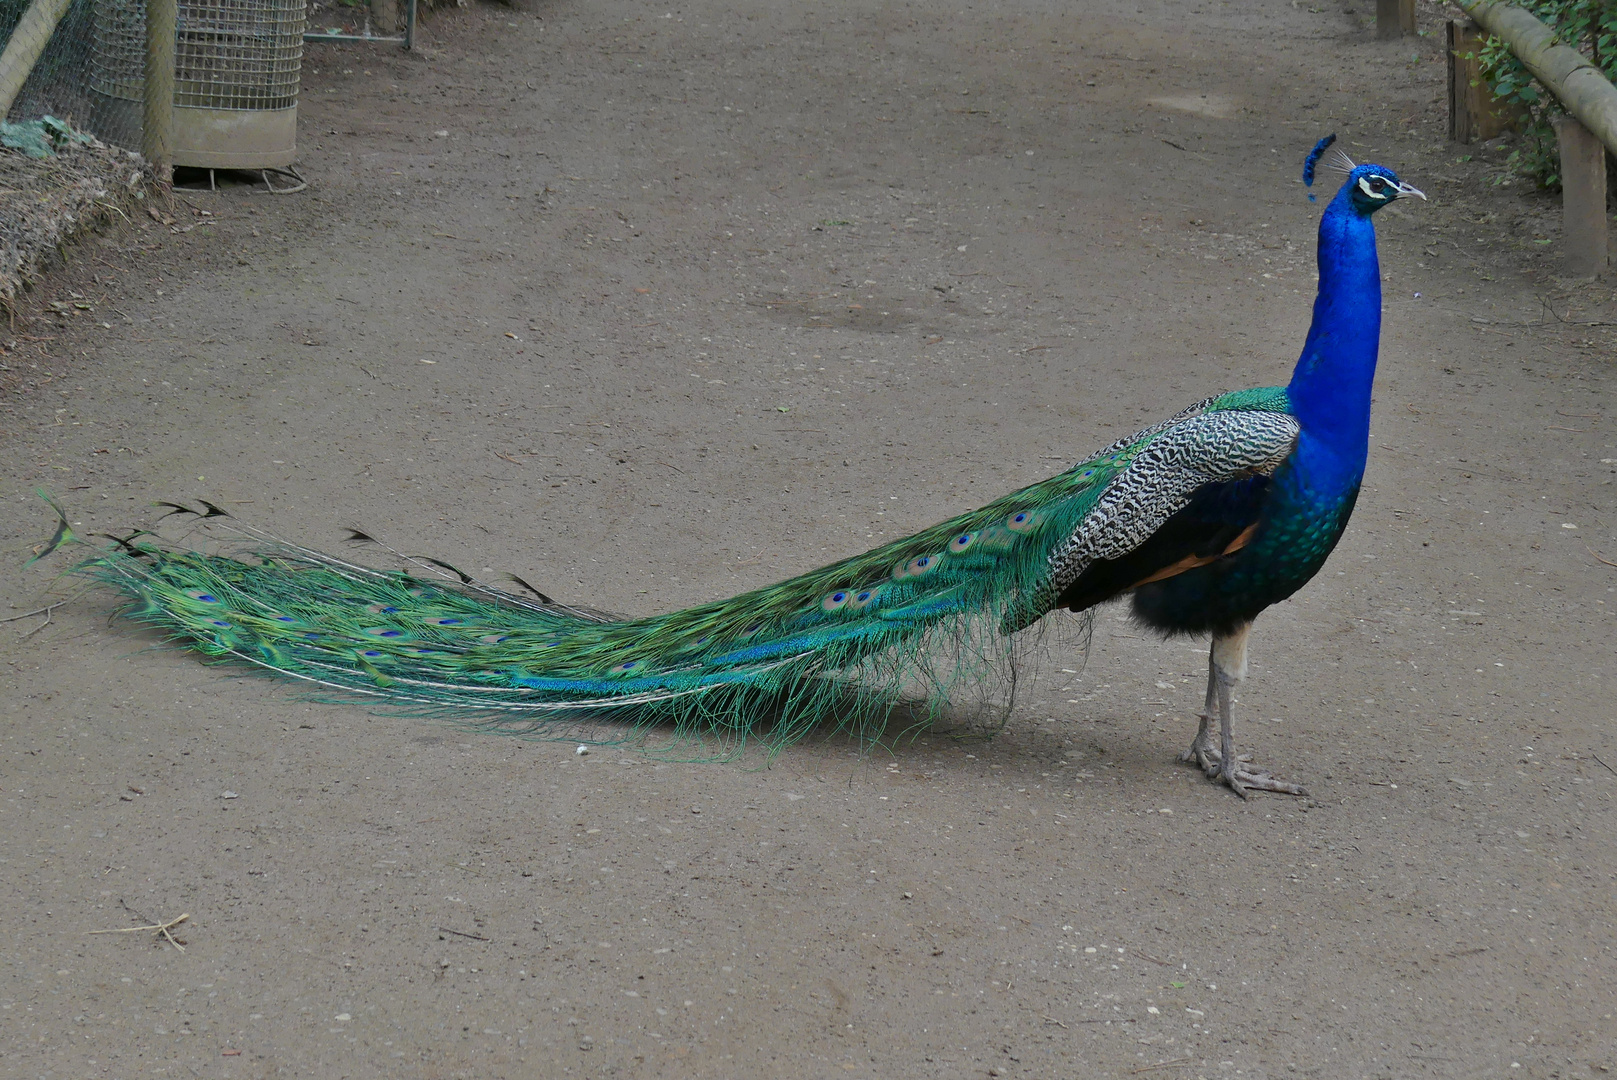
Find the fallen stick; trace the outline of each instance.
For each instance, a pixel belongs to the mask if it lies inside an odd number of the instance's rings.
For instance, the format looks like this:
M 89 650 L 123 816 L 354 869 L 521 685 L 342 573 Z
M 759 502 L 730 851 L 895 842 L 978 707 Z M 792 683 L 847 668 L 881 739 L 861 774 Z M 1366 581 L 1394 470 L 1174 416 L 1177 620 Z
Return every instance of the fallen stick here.
M 133 927 L 100 930 L 87 932 L 88 935 L 124 933 L 147 931 L 156 931 L 180 952 L 185 952 L 184 946 L 176 940 L 169 931 L 173 927 L 189 919 L 189 913 L 183 913 L 178 916 L 164 923 Z

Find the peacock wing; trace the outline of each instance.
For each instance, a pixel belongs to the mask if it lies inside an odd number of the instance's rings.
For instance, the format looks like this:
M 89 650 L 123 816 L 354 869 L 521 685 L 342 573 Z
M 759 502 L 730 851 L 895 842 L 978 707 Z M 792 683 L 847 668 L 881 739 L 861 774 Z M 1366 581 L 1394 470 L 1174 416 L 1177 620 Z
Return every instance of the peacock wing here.
M 1050 588 L 1053 604 L 1080 610 L 1147 581 L 1177 573 L 1235 549 L 1245 542 L 1258 518 L 1269 477 L 1294 449 L 1300 429 L 1294 416 L 1279 410 L 1225 409 L 1208 411 L 1170 426 L 1138 450 L 1072 534 L 1051 556 Z

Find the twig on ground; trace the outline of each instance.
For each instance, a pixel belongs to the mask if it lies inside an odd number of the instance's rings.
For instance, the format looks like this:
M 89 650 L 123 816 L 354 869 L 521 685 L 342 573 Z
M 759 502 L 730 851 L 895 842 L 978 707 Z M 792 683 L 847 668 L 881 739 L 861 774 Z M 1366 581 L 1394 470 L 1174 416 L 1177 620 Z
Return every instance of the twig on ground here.
M 464 932 L 441 926 L 436 926 L 435 929 L 442 932 L 479 941 L 486 942 L 492 940 L 486 937 L 470 933 Z
M 20 615 L 0 619 L 0 623 L 7 623 L 20 620 L 41 614 L 45 616 L 44 621 L 38 626 L 24 634 L 19 640 L 25 640 L 42 630 L 51 623 L 54 609 L 64 605 L 68 602 L 64 600 L 46 606 Z
M 133 927 L 101 930 L 86 932 L 90 935 L 127 933 L 146 931 L 154 931 L 158 933 L 179 951 L 184 952 L 184 945 L 177 941 L 170 932 L 171 928 L 189 919 L 189 913 L 182 913 L 176 917 L 163 923 Z
M 48 617 L 50 613 L 56 607 L 61 606 L 65 601 L 51 604 L 43 608 L 39 608 L 28 612 L 13 616 L 4 618 L 0 618 L 0 623 L 4 623 L 21 620 L 27 618 L 40 614 L 44 614 Z
M 1612 561 L 1605 558 L 1596 552 L 1585 542 L 1586 551 L 1599 562 L 1608 566 L 1617 567 L 1617 562 Z
M 1596 755 L 1591 753 L 1591 757 L 1598 763 L 1610 771 L 1615 775 L 1617 775 L 1617 770 L 1605 762 Z

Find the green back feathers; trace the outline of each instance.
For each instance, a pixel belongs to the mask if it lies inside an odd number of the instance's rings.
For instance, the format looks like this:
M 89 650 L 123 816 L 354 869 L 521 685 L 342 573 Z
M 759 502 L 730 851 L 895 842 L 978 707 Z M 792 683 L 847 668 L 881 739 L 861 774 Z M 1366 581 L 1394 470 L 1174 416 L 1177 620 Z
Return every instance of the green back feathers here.
M 1287 413 L 1291 412 L 1290 401 L 1285 387 L 1271 387 L 1255 388 L 1225 393 L 1210 400 L 1207 411 L 1228 411 L 1232 410 Z

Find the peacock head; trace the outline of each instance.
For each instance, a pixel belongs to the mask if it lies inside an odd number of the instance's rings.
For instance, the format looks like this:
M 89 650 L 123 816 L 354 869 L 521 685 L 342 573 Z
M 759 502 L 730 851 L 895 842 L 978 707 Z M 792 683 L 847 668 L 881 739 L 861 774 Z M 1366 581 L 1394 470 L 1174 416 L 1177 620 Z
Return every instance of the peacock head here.
M 1376 210 L 1400 198 L 1417 197 L 1425 201 L 1426 195 L 1415 187 L 1399 180 L 1393 170 L 1374 164 L 1358 165 L 1349 172 L 1346 186 L 1349 192 L 1349 199 L 1356 213 L 1367 216 Z
M 1329 168 L 1347 175 L 1342 190 L 1351 209 L 1360 216 L 1367 216 L 1398 199 L 1416 197 L 1426 200 L 1425 194 L 1415 187 L 1401 181 L 1391 169 L 1375 164 L 1356 165 L 1340 148 L 1330 149 L 1336 138 L 1333 133 L 1317 142 L 1305 161 L 1303 179 L 1306 186 L 1312 186 L 1317 167 Z M 1312 202 L 1316 196 L 1309 194 Z

